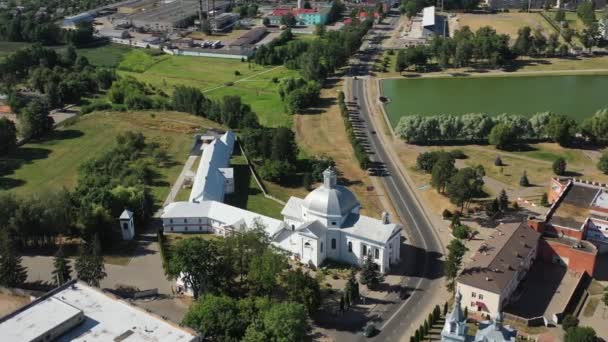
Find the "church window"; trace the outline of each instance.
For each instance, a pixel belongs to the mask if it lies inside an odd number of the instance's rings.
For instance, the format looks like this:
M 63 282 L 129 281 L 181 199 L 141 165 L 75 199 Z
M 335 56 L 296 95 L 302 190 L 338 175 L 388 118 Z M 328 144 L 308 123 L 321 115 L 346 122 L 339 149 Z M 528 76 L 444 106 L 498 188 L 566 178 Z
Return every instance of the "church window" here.
M 311 246 L 309 242 L 306 242 L 304 245 L 305 248 L 310 248 Z
M 375 249 L 375 259 L 379 259 L 379 249 Z
M 367 255 L 367 247 L 364 245 L 362 245 L 362 255 L 365 256 Z
M 333 221 L 330 223 L 334 226 L 338 225 L 337 224 L 337 222 Z
M 320 252 L 323 253 L 323 242 L 321 242 L 320 245 Z
M 349 241 L 348 244 L 348 252 L 352 252 L 352 242 Z
M 123 223 L 123 228 L 124 230 L 128 230 L 128 224 L 127 223 Z
M 335 238 L 331 240 L 331 245 L 332 249 L 336 249 L 336 240 Z

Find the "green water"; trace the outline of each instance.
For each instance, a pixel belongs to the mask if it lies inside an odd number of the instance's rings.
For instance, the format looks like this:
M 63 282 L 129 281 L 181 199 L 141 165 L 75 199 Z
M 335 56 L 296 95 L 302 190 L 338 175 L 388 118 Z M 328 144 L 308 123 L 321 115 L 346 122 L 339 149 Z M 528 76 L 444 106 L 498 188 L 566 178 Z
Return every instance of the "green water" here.
M 603 108 L 608 107 L 608 75 L 575 75 L 571 76 L 487 77 L 469 78 L 465 77 L 453 78 L 389 79 L 381 82 L 383 95 L 388 97 L 391 101 L 385 106 L 392 125 L 396 126 L 400 117 L 415 114 L 426 115 L 449 114 L 459 115 L 469 113 L 485 113 L 489 115 L 497 115 L 502 113 L 517 114 L 530 116 L 537 112 L 550 111 L 570 116 L 579 122 Z

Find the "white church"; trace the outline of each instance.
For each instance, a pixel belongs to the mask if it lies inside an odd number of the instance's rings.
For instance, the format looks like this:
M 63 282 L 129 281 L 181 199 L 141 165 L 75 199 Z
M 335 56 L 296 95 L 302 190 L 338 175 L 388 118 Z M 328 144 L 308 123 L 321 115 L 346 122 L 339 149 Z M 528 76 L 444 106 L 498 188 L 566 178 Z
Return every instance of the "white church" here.
M 307 195 L 304 199 L 291 197 L 282 210 L 283 220 L 278 220 L 223 203 L 224 194 L 229 192 L 229 187 L 233 185 L 232 172 L 228 170 L 228 163 L 236 137 L 230 131 L 207 144 L 203 144 L 201 160 L 194 182 L 192 194 L 189 201 L 171 203 L 165 207 L 161 216 L 164 231 L 168 233 L 213 233 L 224 236 L 238 230 L 251 228 L 259 224 L 263 226 L 275 246 L 290 253 L 294 260 L 318 267 L 327 259 L 358 265 L 362 264 L 369 254 L 382 271 L 386 272 L 400 260 L 401 226 L 390 222 L 387 212 L 382 214 L 382 220 L 360 215 L 361 205 L 351 191 L 345 187 L 337 184 L 337 175 L 332 166 L 323 172 L 323 184 Z

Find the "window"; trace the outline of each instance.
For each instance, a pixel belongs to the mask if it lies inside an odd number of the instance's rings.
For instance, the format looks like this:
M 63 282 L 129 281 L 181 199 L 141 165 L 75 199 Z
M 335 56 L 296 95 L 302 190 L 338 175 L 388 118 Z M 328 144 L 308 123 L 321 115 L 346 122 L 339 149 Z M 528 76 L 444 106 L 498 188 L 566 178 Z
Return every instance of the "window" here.
M 323 253 L 323 242 L 321 242 L 320 245 L 320 252 Z
M 481 294 L 480 293 L 478 298 L 481 300 L 483 300 L 483 295 Z
M 471 307 L 475 307 L 476 305 L 476 303 L 472 301 L 470 305 Z
M 476 293 L 474 292 L 472 292 L 471 295 L 471 297 L 475 298 L 476 297 Z
M 348 244 L 348 252 L 352 252 L 352 242 L 349 241 Z
M 128 230 L 128 224 L 127 223 L 123 223 L 123 228 L 124 230 Z
M 379 259 L 379 249 L 375 249 L 375 259 Z
M 199 231 L 202 231 L 202 226 L 199 226 Z
M 200 218 L 198 218 L 198 222 L 201 223 L 202 221 L 202 219 Z
M 184 219 L 184 223 L 187 223 L 187 219 Z
M 331 240 L 331 247 L 332 249 L 336 249 L 336 240 L 335 238 Z
M 173 231 L 174 230 L 173 227 L 170 227 L 170 231 Z
M 171 219 L 169 219 L 169 223 L 173 223 L 173 220 Z
M 188 231 L 188 227 L 185 227 L 184 230 L 187 231 Z
M 362 245 L 362 255 L 365 256 L 367 255 L 367 249 L 365 245 Z
M 337 225 L 337 222 L 333 221 L 330 223 L 334 226 Z

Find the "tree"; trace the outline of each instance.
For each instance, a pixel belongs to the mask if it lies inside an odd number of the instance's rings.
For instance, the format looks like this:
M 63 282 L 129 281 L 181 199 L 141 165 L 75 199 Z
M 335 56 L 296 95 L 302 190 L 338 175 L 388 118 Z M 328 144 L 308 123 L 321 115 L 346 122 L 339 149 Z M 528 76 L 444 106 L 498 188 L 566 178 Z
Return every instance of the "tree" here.
M 499 203 L 499 207 L 502 212 L 506 212 L 508 210 L 509 200 L 508 196 L 505 190 L 503 189 L 502 189 L 499 195 L 498 199 Z
M 295 303 L 278 303 L 273 305 L 270 309 L 263 314 L 262 318 L 258 324 L 251 324 L 247 329 L 243 341 L 247 342 L 270 341 L 303 341 L 309 329 L 307 313 L 303 305 Z
M 317 311 L 321 303 L 321 291 L 319 283 L 316 279 L 310 276 L 308 272 L 303 272 L 301 268 L 285 272 L 281 275 L 282 285 L 287 295 L 288 300 L 292 302 L 303 304 L 309 314 L 312 315 Z
M 495 159 L 494 164 L 496 166 L 503 166 L 503 163 L 501 158 L 499 157 L 501 156 L 497 156 Z
M 590 1 L 580 2 L 576 9 L 577 15 L 581 20 L 584 24 L 588 26 L 592 24 L 596 21 L 594 5 L 594 3 Z
M 281 273 L 288 266 L 287 261 L 284 255 L 280 254 L 269 248 L 260 255 L 254 255 L 250 262 L 249 269 L 247 276 L 247 281 L 251 292 L 255 295 L 270 295 L 277 286 L 277 275 Z
M 183 323 L 192 328 L 200 332 L 205 338 L 220 341 L 233 341 L 240 340 L 245 332 L 246 326 L 240 318 L 237 301 L 227 296 L 219 296 L 207 294 L 198 299 L 189 309 L 183 319 Z
M 86 241 L 84 245 L 80 245 L 79 250 L 79 255 L 75 264 L 75 269 L 77 273 L 77 277 L 91 286 L 98 287 L 100 286 L 100 281 L 107 276 L 106 275 L 103 257 L 101 254 L 101 248 L 98 236 L 95 234 L 94 236 Z
M 516 138 L 515 133 L 511 126 L 505 123 L 499 123 L 493 127 L 488 138 L 489 143 L 496 146 L 497 149 L 505 149 L 511 146 L 515 143 Z
M 437 161 L 441 155 L 447 153 L 442 151 L 433 151 L 431 152 L 423 152 L 418 155 L 416 162 L 416 168 L 425 172 L 426 173 L 431 173 L 434 166 Z
M 440 156 L 435 164 L 432 169 L 432 174 L 431 185 L 437 189 L 440 193 L 444 192 L 450 178 L 456 173 L 456 169 L 454 165 L 455 161 L 449 154 L 445 154 Z
M 54 256 L 54 262 L 53 260 L 54 269 L 52 273 L 54 281 L 57 286 L 61 285 L 71 280 L 71 267 L 69 261 L 65 257 L 63 249 L 63 245 L 60 245 L 57 251 Z
M 571 328 L 576 327 L 578 326 L 579 322 L 578 318 L 577 318 L 571 314 L 567 314 L 563 319 L 562 324 L 562 326 L 565 331 L 567 331 Z
M 591 23 L 587 28 L 583 29 L 579 36 L 580 40 L 583 45 L 588 51 L 590 54 L 593 47 L 598 45 L 599 41 L 598 37 L 601 35 L 599 31 L 598 25 L 595 23 Z
M 564 41 L 568 44 L 570 44 L 575 33 L 575 32 L 572 28 L 566 27 L 562 29 L 562 35 L 564 39 Z
M 16 148 L 17 138 L 17 131 L 14 123 L 3 116 L 0 120 L 0 155 L 2 155 L 12 151 Z
M 605 174 L 608 174 L 608 152 L 603 152 L 598 162 L 597 167 L 597 168 Z
M 559 176 L 563 176 L 566 172 L 567 164 L 566 160 L 562 157 L 560 157 L 554 161 L 552 165 L 553 172 L 557 175 Z
M 594 329 L 590 327 L 574 327 L 569 329 L 566 333 L 565 338 L 565 342 L 596 342 L 596 333 Z
M 381 281 L 381 277 L 378 269 L 378 265 L 373 261 L 373 257 L 371 249 L 368 249 L 366 258 L 362 267 L 360 279 L 361 283 L 365 285 L 370 289 L 375 288 Z
M 464 245 L 459 239 L 453 239 L 449 244 L 447 248 L 448 250 L 448 255 L 446 259 L 445 268 L 445 274 L 448 282 L 447 284 L 448 290 L 453 292 L 455 288 L 455 280 L 457 276 L 460 269 L 462 263 L 462 259 L 464 255 L 468 249 Z
M 28 138 L 38 138 L 50 131 L 53 126 L 53 120 L 49 115 L 49 110 L 46 102 L 39 99 L 33 99 L 21 112 L 19 116 L 21 127 L 21 136 Z
M 264 17 L 262 22 L 264 26 L 268 27 L 270 24 L 270 19 L 268 17 Z
M 198 298 L 201 294 L 218 290 L 229 282 L 228 274 L 229 268 L 227 268 L 220 256 L 219 249 L 219 242 L 206 240 L 196 236 L 195 238 L 180 240 L 172 249 L 168 267 L 169 275 L 172 279 L 176 279 L 180 277 L 186 286 L 192 290 L 194 298 Z
M 559 23 L 563 22 L 565 19 L 565 13 L 562 9 L 558 9 L 555 14 L 554 16 L 554 20 Z
M 557 143 L 561 146 L 566 146 L 571 143 L 575 133 L 577 126 L 575 121 L 562 114 L 552 114 L 549 119 L 547 125 L 545 129 L 550 139 Z
M 489 218 L 493 217 L 500 212 L 500 205 L 499 200 L 496 198 L 486 204 L 485 209 L 486 214 Z
M 524 26 L 518 30 L 518 36 L 513 46 L 513 50 L 519 55 L 527 55 L 531 52 L 532 44 L 533 39 L 531 35 L 531 28 L 528 26 Z
M 485 171 L 481 165 L 476 167 L 467 167 L 460 169 L 448 180 L 447 189 L 447 194 L 451 202 L 460 206 L 461 211 L 467 206 L 473 197 L 480 194 L 484 183 L 483 178 L 485 175 Z
M 293 14 L 292 13 L 288 13 L 284 15 L 283 15 L 280 20 L 281 25 L 284 25 L 288 27 L 292 27 L 297 25 L 297 20 Z
M 0 285 L 7 287 L 17 287 L 23 284 L 27 278 L 27 269 L 21 265 L 21 256 L 18 254 L 15 242 L 11 236 L 9 236 L 9 229 L 2 229 L 0 232 Z
M 531 185 L 530 184 L 527 176 L 527 172 L 524 170 L 522 177 L 520 178 L 519 185 L 523 187 L 527 187 Z

